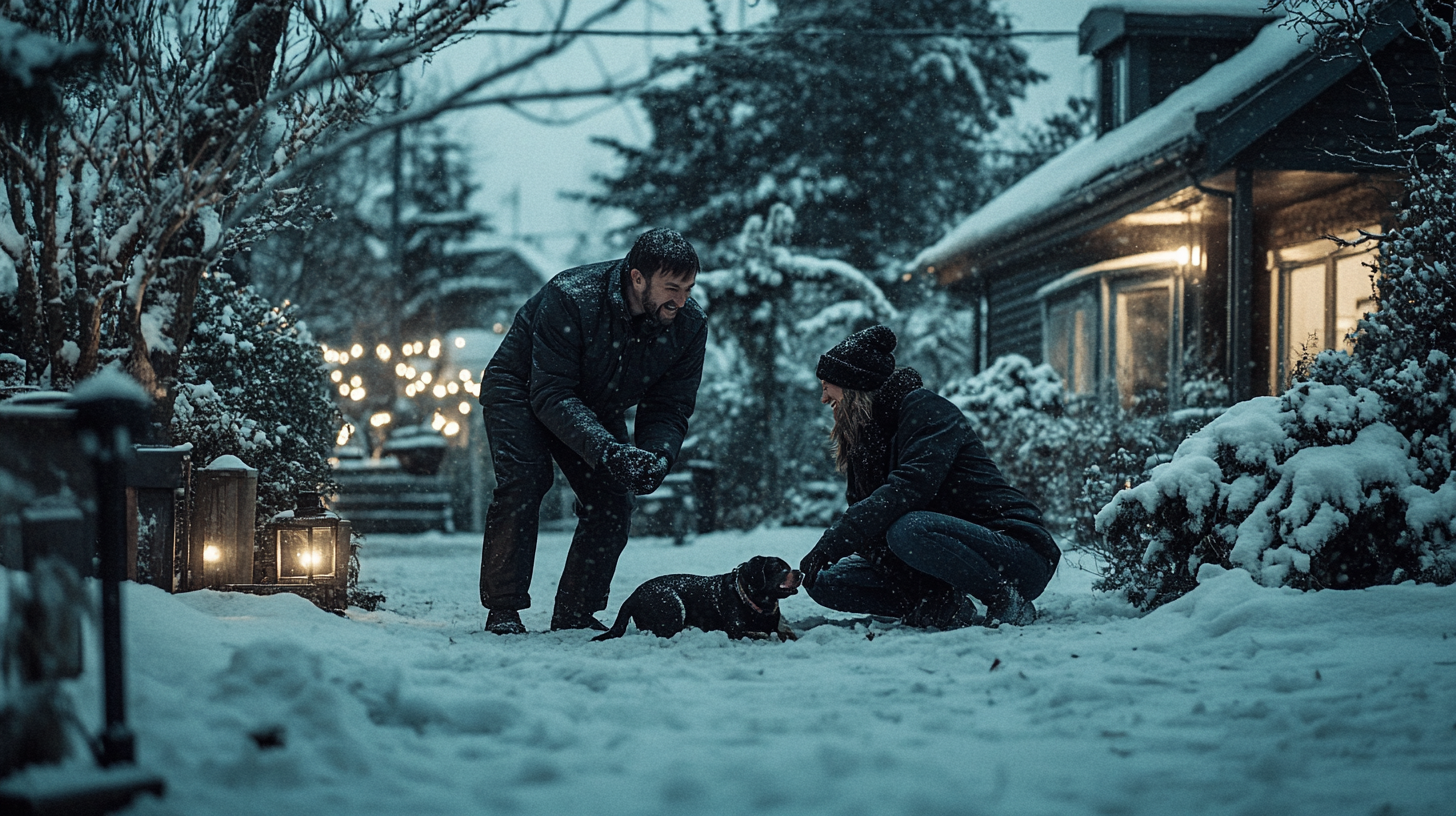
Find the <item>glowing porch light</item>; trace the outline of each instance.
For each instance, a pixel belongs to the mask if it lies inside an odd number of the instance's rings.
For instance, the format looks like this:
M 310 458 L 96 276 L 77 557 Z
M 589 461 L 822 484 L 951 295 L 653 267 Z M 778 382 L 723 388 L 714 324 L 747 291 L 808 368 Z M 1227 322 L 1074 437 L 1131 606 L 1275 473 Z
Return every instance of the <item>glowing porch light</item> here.
M 386 362 L 392 357 L 392 350 L 386 345 L 382 343 L 376 346 L 375 352 L 378 358 L 382 361 Z
M 343 378 L 343 375 L 341 370 L 336 369 L 330 373 L 330 380 L 335 383 L 341 382 Z
M 1183 266 L 1188 264 L 1191 256 L 1190 249 L 1186 244 L 1178 247 L 1175 253 L 1175 258 L 1178 265 Z
M 372 415 L 370 419 L 370 425 L 377 428 L 389 424 L 392 420 L 392 415 L 387 412 L 379 412 Z
M 364 352 L 362 345 L 355 343 L 350 347 L 349 352 L 352 358 L 357 358 L 362 356 Z
M 203 560 L 210 565 L 214 564 L 220 560 L 222 556 L 220 548 L 214 544 L 205 544 L 203 552 Z

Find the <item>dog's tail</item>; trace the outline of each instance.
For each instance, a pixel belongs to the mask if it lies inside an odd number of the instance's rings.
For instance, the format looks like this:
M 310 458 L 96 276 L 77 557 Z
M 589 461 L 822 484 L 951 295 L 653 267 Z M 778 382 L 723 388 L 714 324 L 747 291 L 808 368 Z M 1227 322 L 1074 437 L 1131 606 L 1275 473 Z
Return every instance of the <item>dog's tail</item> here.
M 592 642 L 598 642 L 622 637 L 625 633 L 632 614 L 629 604 L 624 603 L 615 621 L 609 630 L 597 636 L 592 638 Z

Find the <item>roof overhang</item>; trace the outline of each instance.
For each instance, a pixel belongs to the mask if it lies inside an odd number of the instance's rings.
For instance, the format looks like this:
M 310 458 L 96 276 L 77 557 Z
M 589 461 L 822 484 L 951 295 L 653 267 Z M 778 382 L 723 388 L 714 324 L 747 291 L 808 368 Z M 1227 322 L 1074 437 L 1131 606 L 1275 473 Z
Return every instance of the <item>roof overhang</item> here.
M 1192 127 L 1180 137 L 1097 176 L 1016 219 L 967 240 L 956 242 L 958 227 L 911 262 L 913 267 L 934 272 L 943 284 L 1017 261 L 1028 253 L 1083 234 L 1145 208 L 1227 170 L 1254 141 L 1354 70 L 1363 61 L 1352 54 L 1325 56 L 1306 46 L 1274 72 L 1263 75 L 1227 102 L 1205 111 L 1195 111 Z M 1362 45 L 1372 54 L 1384 49 L 1415 21 L 1415 12 L 1405 0 L 1393 0 L 1378 11 Z M 962 223 L 962 227 L 985 214 L 995 212 L 998 204 L 1026 185 L 1037 185 L 1037 176 L 1059 173 L 1054 159 L 995 198 Z M 1159 113 L 1168 103 L 1180 104 L 1177 93 L 1121 127 L 1068 149 L 1091 153 L 1103 142 Z

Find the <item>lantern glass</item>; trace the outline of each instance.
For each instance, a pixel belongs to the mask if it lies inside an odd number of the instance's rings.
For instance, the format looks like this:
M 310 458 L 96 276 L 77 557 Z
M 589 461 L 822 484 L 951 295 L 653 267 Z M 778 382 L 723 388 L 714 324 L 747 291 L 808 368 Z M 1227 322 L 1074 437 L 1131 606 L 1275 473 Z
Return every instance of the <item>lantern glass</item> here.
M 323 507 L 321 494 L 315 492 L 299 491 L 296 509 L 279 513 L 272 521 L 272 537 L 276 558 L 276 581 L 281 584 L 304 584 L 341 585 L 347 570 L 350 528 L 348 522 Z
M 335 570 L 337 539 L 336 524 L 326 523 L 319 526 L 280 528 L 278 532 L 277 555 L 280 581 L 310 581 L 316 578 L 333 578 Z M 319 522 L 328 522 L 320 517 Z

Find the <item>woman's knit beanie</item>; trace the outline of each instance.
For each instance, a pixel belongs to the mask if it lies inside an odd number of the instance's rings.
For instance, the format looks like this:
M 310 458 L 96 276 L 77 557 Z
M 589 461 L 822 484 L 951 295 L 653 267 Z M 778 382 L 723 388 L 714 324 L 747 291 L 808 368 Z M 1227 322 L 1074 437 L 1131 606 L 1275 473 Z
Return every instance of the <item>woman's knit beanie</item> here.
M 894 349 L 898 340 L 892 330 L 882 325 L 875 325 L 853 334 L 821 356 L 816 371 L 817 378 L 844 388 L 863 391 L 874 391 L 882 387 L 895 369 Z

